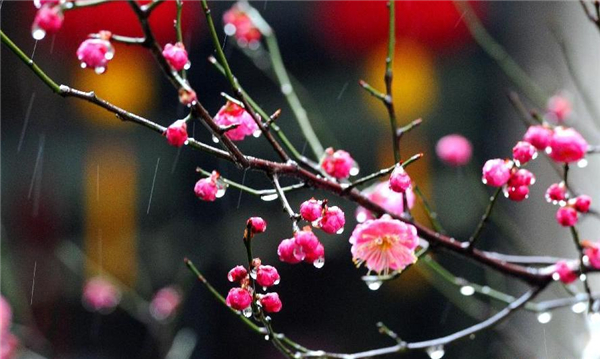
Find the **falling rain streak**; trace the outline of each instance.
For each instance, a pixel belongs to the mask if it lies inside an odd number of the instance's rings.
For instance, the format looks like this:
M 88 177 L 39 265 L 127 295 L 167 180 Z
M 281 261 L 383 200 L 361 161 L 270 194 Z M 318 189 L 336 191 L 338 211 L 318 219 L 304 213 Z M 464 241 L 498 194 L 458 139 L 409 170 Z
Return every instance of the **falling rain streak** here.
M 24 140 L 25 134 L 28 124 L 33 106 L 34 101 L 36 93 L 34 92 L 33 92 L 30 99 L 26 113 L 24 122 L 23 126 L 19 140 L 17 151 L 19 153 L 21 149 Z
M 34 290 L 35 284 L 35 279 L 37 267 L 37 261 L 35 261 L 34 266 L 33 275 L 32 284 L 31 295 L 30 302 L 30 306 L 32 305 L 33 299 Z
M 349 81 L 347 81 L 343 86 L 336 100 L 339 101 L 342 97 L 346 90 L 349 84 Z
M 239 195 L 238 198 L 237 205 L 236 209 L 239 209 L 240 207 L 243 190 L 240 189 Z M 241 184 L 244 185 L 247 171 L 247 169 L 245 169 L 243 173 L 243 175 L 242 179 Z
M 45 134 L 40 135 L 40 139 L 37 156 L 32 177 L 28 194 L 28 199 L 31 199 L 32 193 L 34 196 L 33 201 L 33 208 L 32 215 L 36 218 L 38 213 L 39 207 L 39 201 L 41 193 L 42 167 L 43 169 L 43 155 L 45 143 Z
M 150 195 L 147 210 L 147 214 L 149 214 L 151 204 L 153 195 L 154 188 L 155 186 L 155 182 L 159 165 L 160 161 L 160 157 L 158 157 L 156 165 L 150 193 Z

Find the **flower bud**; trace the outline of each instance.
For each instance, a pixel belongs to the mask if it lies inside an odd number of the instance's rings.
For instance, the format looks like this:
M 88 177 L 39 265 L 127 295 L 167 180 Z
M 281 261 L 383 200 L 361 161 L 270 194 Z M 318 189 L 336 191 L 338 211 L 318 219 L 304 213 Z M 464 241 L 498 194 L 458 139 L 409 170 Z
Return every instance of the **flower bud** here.
M 513 159 L 521 166 L 533 159 L 537 156 L 537 150 L 533 145 L 528 142 L 524 141 L 519 141 L 513 148 L 512 152 L 513 154 Z
M 472 147 L 470 142 L 463 136 L 456 134 L 452 134 L 443 137 L 439 140 L 436 146 L 436 155 L 446 164 L 452 166 L 464 166 L 470 161 L 472 154 Z
M 555 264 L 555 273 L 560 281 L 566 284 L 569 284 L 577 280 L 578 276 L 576 272 L 572 269 L 570 267 L 566 261 L 560 261 Z
M 230 282 L 241 282 L 248 274 L 246 268 L 240 265 L 238 265 L 230 270 L 228 273 L 227 277 Z
M 268 313 L 275 313 L 280 311 L 282 307 L 282 303 L 277 292 L 273 292 L 262 296 L 261 297 L 259 301 L 264 311 Z
M 559 183 L 555 183 L 550 186 L 547 190 L 545 196 L 546 200 L 549 202 L 553 202 L 558 203 L 558 202 L 566 200 L 567 193 L 567 189 L 565 184 L 566 183 L 563 182 Z
M 267 226 L 266 222 L 263 218 L 259 217 L 252 217 L 248 219 L 247 224 L 250 227 L 253 234 L 262 233 L 266 231 Z
M 573 128 L 557 127 L 555 129 L 549 145 L 548 155 L 555 161 L 567 163 L 579 161 L 584 158 L 588 147 L 586 140 L 575 130 Z
M 240 311 L 242 311 L 250 306 L 252 301 L 252 297 L 250 293 L 246 290 L 241 288 L 231 288 L 226 298 L 226 304 L 233 309 Z
M 268 265 L 260 265 L 257 270 L 256 277 L 256 283 L 263 287 L 268 287 L 279 284 L 280 277 L 276 268 L 272 266 Z
M 188 54 L 184 46 L 180 41 L 175 44 L 166 44 L 162 52 L 163 55 L 169 64 L 174 70 L 179 71 L 186 69 L 189 69 L 190 65 L 188 58 Z
M 390 176 L 389 183 L 389 187 L 394 191 L 399 193 L 403 193 L 411 186 L 412 182 L 409 176 L 401 165 L 397 165 L 393 171 Z
M 180 147 L 184 145 L 188 138 L 187 125 L 185 120 L 177 120 L 166 129 L 165 135 L 169 144 L 176 147 Z
M 319 225 L 322 230 L 327 233 L 333 234 L 337 233 L 342 230 L 345 224 L 345 217 L 344 213 L 341 209 L 336 206 L 331 207 L 327 207 L 319 221 Z
M 335 178 L 340 179 L 344 179 L 348 178 L 351 174 L 353 168 L 356 168 L 355 162 L 348 152 L 341 150 L 334 151 L 332 147 L 326 149 L 324 156 L 321 162 L 321 166 L 325 171 L 326 173 Z
M 524 136 L 523 140 L 531 144 L 539 150 L 545 150 L 549 145 L 553 134 L 552 130 L 546 127 L 539 125 L 530 126 L 526 132 Z
M 572 227 L 577 223 L 578 219 L 578 215 L 577 211 L 573 208 L 569 206 L 559 208 L 556 214 L 556 219 L 559 224 L 565 227 Z
M 63 21 L 63 16 L 62 12 L 58 6 L 53 6 L 50 4 L 46 4 L 40 8 L 37 12 L 32 25 L 32 37 L 36 40 L 41 40 L 48 34 L 52 34 L 57 32 L 61 28 Z
M 320 218 L 322 214 L 323 210 L 322 206 L 322 202 L 312 198 L 304 202 L 300 206 L 300 214 L 304 220 L 312 222 Z
M 484 184 L 494 187 L 500 187 L 506 184 L 511 176 L 511 169 L 512 165 L 511 161 L 500 159 L 493 159 L 487 161 L 484 165 L 482 170 L 483 174 L 482 180 Z

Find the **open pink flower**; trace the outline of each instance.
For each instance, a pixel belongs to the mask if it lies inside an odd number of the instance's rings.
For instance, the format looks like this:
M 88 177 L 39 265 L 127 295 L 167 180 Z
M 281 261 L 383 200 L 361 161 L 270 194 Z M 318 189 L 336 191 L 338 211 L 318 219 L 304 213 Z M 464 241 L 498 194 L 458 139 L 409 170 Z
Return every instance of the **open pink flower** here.
M 409 209 L 414 206 L 415 200 L 414 194 L 411 188 L 407 189 L 404 194 L 392 191 L 389 187 L 388 181 L 380 182 L 364 190 L 363 192 L 368 199 L 384 208 L 391 213 L 397 215 L 402 215 L 404 210 L 404 205 L 403 200 L 405 194 L 406 196 Z M 358 207 L 358 208 L 355 214 L 357 221 L 361 223 L 367 220 L 375 218 L 371 212 L 363 207 Z
M 107 313 L 111 311 L 119 304 L 121 297 L 121 293 L 111 282 L 101 277 L 94 277 L 87 282 L 83 290 L 83 303 L 89 310 Z
M 230 101 L 228 101 L 217 113 L 214 118 L 215 123 L 222 127 L 237 125 L 236 127 L 226 131 L 225 134 L 228 138 L 234 141 L 241 141 L 247 136 L 253 135 L 258 130 L 258 126 L 250 114 L 246 110 L 235 103 Z
M 169 319 L 175 312 L 177 308 L 181 302 L 181 295 L 178 290 L 172 287 L 166 287 L 159 290 L 154 296 L 151 302 L 149 307 L 151 315 L 158 321 L 163 321 Z
M 588 148 L 588 144 L 584 138 L 574 128 L 556 127 L 555 129 L 549 145 L 548 154 L 554 161 L 566 163 L 575 162 L 584 158 Z
M 452 166 L 464 166 L 470 161 L 472 154 L 472 144 L 464 137 L 457 134 L 453 134 L 442 137 L 436 145 L 436 154 L 445 164 Z
M 357 225 L 352 234 L 349 241 L 352 245 L 351 252 L 353 256 L 353 260 L 357 266 L 365 263 L 366 267 L 371 271 L 375 271 L 379 274 L 387 274 L 391 271 L 403 269 L 417 260 L 414 252 L 419 242 L 416 228 L 412 225 L 391 218 L 385 214 L 382 218 L 368 221 L 362 224 Z
M 325 150 L 325 154 L 321 161 L 321 166 L 325 171 L 326 173 L 335 178 L 340 179 L 346 179 L 351 175 L 355 175 L 353 169 L 357 168 L 354 160 L 348 152 L 341 150 L 334 151 L 334 149 L 330 147 Z
M 174 70 L 179 71 L 190 68 L 190 63 L 188 59 L 188 54 L 183 44 L 179 42 L 175 44 L 166 44 L 162 52 L 163 55 L 169 64 Z

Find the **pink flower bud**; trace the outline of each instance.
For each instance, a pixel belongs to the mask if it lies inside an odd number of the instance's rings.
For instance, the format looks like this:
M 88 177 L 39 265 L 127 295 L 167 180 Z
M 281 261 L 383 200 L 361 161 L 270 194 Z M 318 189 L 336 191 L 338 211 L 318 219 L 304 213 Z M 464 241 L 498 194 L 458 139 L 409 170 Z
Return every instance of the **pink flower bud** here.
M 325 232 L 330 234 L 334 234 L 342 231 L 345 224 L 345 217 L 344 213 L 341 209 L 336 206 L 328 207 L 325 211 L 319 222 L 320 228 Z
M 259 30 L 254 24 L 251 19 L 243 10 L 240 5 L 236 4 L 231 9 L 224 13 L 223 17 L 224 29 L 225 33 L 229 36 L 235 36 L 239 46 L 244 47 L 248 46 L 252 49 L 258 48 L 261 37 L 261 34 Z
M 545 196 L 546 200 L 549 202 L 557 203 L 566 199 L 567 191 L 567 189 L 563 181 L 560 183 L 555 183 L 550 186 L 547 190 Z
M 549 145 L 550 146 L 548 154 L 554 161 L 568 163 L 578 161 L 585 157 L 586 152 L 588 148 L 588 145 L 586 141 L 577 131 L 572 128 L 556 127 L 555 129 Z
M 260 265 L 257 270 L 256 275 L 256 283 L 263 287 L 268 287 L 279 284 L 280 277 L 276 268 L 272 266 L 268 265 Z
M 511 176 L 511 169 L 512 165 L 511 161 L 500 159 L 493 159 L 486 162 L 483 167 L 483 175 L 482 179 L 483 183 L 493 187 L 500 187 L 506 184 Z
M 526 132 L 524 136 L 523 140 L 531 144 L 539 150 L 544 150 L 550 143 L 553 134 L 552 130 L 546 127 L 539 125 L 530 126 Z
M 356 168 L 355 162 L 348 152 L 341 150 L 334 151 L 332 147 L 326 149 L 324 156 L 321 162 L 321 166 L 325 171 L 326 173 L 335 178 L 340 179 L 344 179 L 348 178 L 351 174 L 354 175 L 358 173 L 354 173 Z
M 231 288 L 226 298 L 226 304 L 230 307 L 241 312 L 250 306 L 252 301 L 252 297 L 250 293 L 246 290 L 241 288 Z
M 204 201 L 208 201 L 213 202 L 221 194 L 224 188 L 218 181 L 219 176 L 218 172 L 214 171 L 213 172 L 210 177 L 201 179 L 195 184 L 194 191 L 197 197 Z
M 85 285 L 83 291 L 83 303 L 90 311 L 98 311 L 102 313 L 107 313 L 111 311 L 119 304 L 121 297 L 121 293 L 112 283 L 101 277 L 96 277 L 89 280 Z
M 52 6 L 59 5 L 61 0 L 34 0 L 34 6 L 38 9 L 39 9 L 45 5 L 47 4 L 50 6 Z
M 560 95 L 555 95 L 548 100 L 547 109 L 548 110 L 547 115 L 549 119 L 554 122 L 561 123 L 565 121 L 569 116 L 571 114 L 572 108 L 571 102 L 564 96 Z
M 264 311 L 268 313 L 275 313 L 280 311 L 282 307 L 282 303 L 277 292 L 273 292 L 262 296 L 261 297 L 259 301 Z
M 150 313 L 155 319 L 159 321 L 163 321 L 171 317 L 175 312 L 177 308 L 181 302 L 181 296 L 178 290 L 172 287 L 166 287 L 159 290 L 155 295 L 152 300 L 150 304 Z
M 175 44 L 166 44 L 162 52 L 163 55 L 169 64 L 174 70 L 179 71 L 186 69 L 186 70 L 190 68 L 190 63 L 188 59 L 188 54 L 184 46 L 180 41 Z
M 600 245 L 597 243 L 592 243 L 585 241 L 584 242 L 584 254 L 588 257 L 589 263 L 592 267 L 596 269 L 600 269 Z
M 240 265 L 238 265 L 230 270 L 228 273 L 227 277 L 230 282 L 241 282 L 248 274 L 246 268 Z
M 314 251 L 320 241 L 318 239 L 310 229 L 310 227 L 305 227 L 305 229 L 294 233 L 295 243 L 299 248 L 302 253 L 308 253 Z M 303 254 L 302 259 L 305 258 Z
M 577 211 L 582 213 L 586 213 L 589 211 L 591 204 L 591 197 L 587 195 L 581 195 L 577 197 L 576 197 L 574 201 L 574 207 Z
M 63 22 L 63 16 L 62 12 L 59 7 L 55 6 L 54 7 L 48 4 L 41 7 L 36 14 L 32 26 L 32 35 L 35 40 L 41 40 L 48 34 L 56 33 L 61 27 Z
M 284 239 L 278 247 L 277 253 L 281 261 L 287 263 L 291 264 L 295 264 L 299 263 L 304 259 L 305 255 L 301 247 L 296 244 L 295 237 L 290 239 Z
M 321 261 L 321 267 L 324 262 L 324 259 L 325 253 L 323 245 L 319 242 L 317 246 L 313 251 L 309 252 L 306 253 L 305 256 L 304 260 L 306 263 L 318 265 L 319 264 L 315 264 L 315 262 Z
M 188 107 L 190 107 L 196 103 L 197 101 L 197 96 L 194 90 L 187 90 L 183 88 L 179 90 L 179 99 L 180 103 Z
M 555 264 L 555 273 L 560 281 L 566 284 L 568 284 L 574 282 L 578 277 L 577 273 L 570 268 L 569 264 L 565 261 L 560 261 Z
M 312 222 L 320 218 L 322 214 L 323 210 L 322 206 L 322 202 L 312 198 L 304 202 L 300 206 L 300 214 L 304 220 Z
M 261 233 L 265 232 L 267 227 L 266 221 L 263 218 L 259 217 L 252 217 L 248 219 L 247 224 L 248 225 L 250 226 L 251 230 L 254 234 Z
M 185 120 L 177 120 L 169 126 L 165 132 L 165 135 L 169 144 L 176 147 L 180 147 L 184 145 L 188 138 L 187 125 Z
M 393 171 L 390 176 L 389 183 L 390 188 L 394 191 L 399 193 L 403 193 L 411 186 L 412 182 L 409 176 L 401 165 L 397 165 Z
M 247 136 L 255 134 L 259 134 L 258 130 L 258 126 L 250 114 L 246 110 L 235 103 L 234 102 L 228 101 L 218 112 L 214 117 L 214 121 L 218 126 L 225 127 L 234 125 L 238 127 L 230 129 L 225 132 L 226 136 L 233 141 L 241 141 Z
M 528 197 L 529 193 L 529 187 L 526 185 L 519 185 L 521 186 L 512 187 L 508 187 L 507 192 L 506 190 L 506 195 L 509 199 L 517 202 L 522 201 Z
M 573 208 L 569 206 L 559 208 L 556 214 L 556 219 L 559 224 L 565 227 L 572 227 L 577 223 L 578 219 L 578 215 L 577 211 Z
M 82 68 L 87 68 L 94 69 L 97 74 L 105 73 L 108 62 L 114 57 L 114 48 L 108 40 L 104 38 L 93 38 L 85 40 L 81 43 L 76 53 Z
M 521 166 L 525 164 L 536 157 L 537 157 L 537 150 L 533 145 L 528 142 L 524 141 L 519 141 L 513 148 L 512 153 L 513 151 L 513 159 Z
M 508 181 L 508 186 L 511 187 L 523 186 L 527 186 L 531 185 L 535 183 L 535 177 L 529 170 L 525 169 L 520 169 L 512 173 Z
M 443 137 L 439 140 L 436 146 L 436 154 L 445 164 L 452 166 L 464 166 L 470 161 L 472 154 L 472 147 L 470 142 L 463 136 L 456 134 L 452 134 Z

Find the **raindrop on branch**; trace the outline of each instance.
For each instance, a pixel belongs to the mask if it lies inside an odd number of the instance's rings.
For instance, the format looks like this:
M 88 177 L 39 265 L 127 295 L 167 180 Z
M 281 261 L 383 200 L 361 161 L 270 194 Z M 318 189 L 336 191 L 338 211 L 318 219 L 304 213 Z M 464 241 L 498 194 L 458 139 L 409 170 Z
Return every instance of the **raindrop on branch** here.
M 445 351 L 443 346 L 441 345 L 437 345 L 439 346 L 434 346 L 427 348 L 426 352 L 431 359 L 440 359 L 445 355 Z

